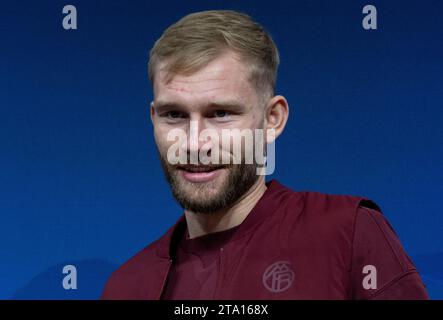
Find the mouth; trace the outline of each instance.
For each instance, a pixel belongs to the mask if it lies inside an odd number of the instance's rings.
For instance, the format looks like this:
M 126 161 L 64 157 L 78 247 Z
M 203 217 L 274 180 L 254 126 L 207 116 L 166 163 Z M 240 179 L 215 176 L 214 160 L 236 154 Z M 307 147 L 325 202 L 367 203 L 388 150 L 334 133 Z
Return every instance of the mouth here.
M 226 168 L 226 166 L 200 165 L 184 165 L 176 167 L 180 172 L 183 177 L 190 182 L 197 183 L 209 182 L 209 181 L 213 180 L 218 177 L 222 170 Z

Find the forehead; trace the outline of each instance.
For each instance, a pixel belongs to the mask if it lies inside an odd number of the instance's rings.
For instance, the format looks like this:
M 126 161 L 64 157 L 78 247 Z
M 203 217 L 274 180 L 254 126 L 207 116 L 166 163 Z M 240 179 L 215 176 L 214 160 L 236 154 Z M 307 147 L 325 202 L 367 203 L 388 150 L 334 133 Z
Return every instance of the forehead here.
M 170 101 L 195 104 L 199 102 L 203 103 L 207 103 L 214 99 L 222 98 L 233 98 L 248 103 L 254 103 L 257 98 L 257 94 L 249 80 L 249 74 L 247 68 L 243 62 L 239 60 L 235 54 L 228 52 L 218 57 L 201 69 L 190 75 L 175 74 L 167 83 L 167 73 L 159 66 L 154 82 L 154 100 Z

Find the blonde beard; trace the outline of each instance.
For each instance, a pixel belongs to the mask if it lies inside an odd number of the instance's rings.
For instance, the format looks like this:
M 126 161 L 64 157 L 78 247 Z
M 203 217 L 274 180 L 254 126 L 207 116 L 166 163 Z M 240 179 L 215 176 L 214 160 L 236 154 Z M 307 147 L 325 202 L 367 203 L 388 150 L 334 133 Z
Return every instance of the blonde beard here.
M 228 170 L 228 173 L 224 175 L 223 181 L 218 181 L 219 179 L 205 183 L 191 183 L 179 177 L 180 171 L 176 168 L 168 163 L 166 159 L 160 156 L 163 169 L 167 180 L 171 187 L 172 192 L 175 198 L 184 209 L 197 213 L 210 214 L 233 204 L 252 187 L 259 177 L 256 173 L 257 165 L 253 164 L 244 164 L 232 165 L 222 170 Z

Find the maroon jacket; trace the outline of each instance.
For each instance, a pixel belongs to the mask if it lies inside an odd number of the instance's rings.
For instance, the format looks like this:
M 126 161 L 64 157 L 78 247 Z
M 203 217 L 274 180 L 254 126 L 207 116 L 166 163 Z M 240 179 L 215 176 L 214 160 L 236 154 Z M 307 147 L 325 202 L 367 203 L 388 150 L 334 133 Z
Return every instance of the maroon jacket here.
M 218 299 L 422 299 L 428 298 L 425 288 L 412 262 L 403 249 L 395 233 L 375 203 L 363 197 L 342 195 L 332 195 L 315 192 L 295 192 L 272 180 L 263 196 L 236 231 L 231 240 L 221 249 L 218 264 L 218 277 L 213 298 Z M 165 289 L 165 285 L 173 263 L 178 242 L 186 230 L 186 220 L 183 214 L 175 225 L 168 230 L 165 235 L 142 250 L 113 273 L 106 285 L 101 299 L 160 299 Z

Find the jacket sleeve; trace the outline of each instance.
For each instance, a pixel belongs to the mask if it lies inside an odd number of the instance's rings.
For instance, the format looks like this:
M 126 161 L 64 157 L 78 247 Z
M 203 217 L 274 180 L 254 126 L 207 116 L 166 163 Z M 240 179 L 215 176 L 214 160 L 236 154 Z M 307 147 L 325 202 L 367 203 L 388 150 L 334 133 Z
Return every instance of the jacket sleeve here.
M 429 299 L 424 285 L 413 263 L 402 246 L 398 237 L 392 227 L 380 211 L 362 206 L 358 206 L 357 215 L 355 220 L 352 251 L 352 260 L 350 273 L 353 299 L 414 299 Z

